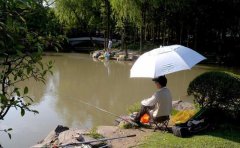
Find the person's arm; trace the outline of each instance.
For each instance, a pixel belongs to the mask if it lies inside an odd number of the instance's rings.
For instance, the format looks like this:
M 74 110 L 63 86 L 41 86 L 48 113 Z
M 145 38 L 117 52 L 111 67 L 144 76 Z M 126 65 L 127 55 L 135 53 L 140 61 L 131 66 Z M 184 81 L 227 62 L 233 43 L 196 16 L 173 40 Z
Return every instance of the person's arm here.
M 156 95 L 157 96 L 155 92 L 150 98 L 145 99 L 141 101 L 141 104 L 145 106 L 154 106 L 156 104 L 157 100 L 156 97 L 157 99 Z

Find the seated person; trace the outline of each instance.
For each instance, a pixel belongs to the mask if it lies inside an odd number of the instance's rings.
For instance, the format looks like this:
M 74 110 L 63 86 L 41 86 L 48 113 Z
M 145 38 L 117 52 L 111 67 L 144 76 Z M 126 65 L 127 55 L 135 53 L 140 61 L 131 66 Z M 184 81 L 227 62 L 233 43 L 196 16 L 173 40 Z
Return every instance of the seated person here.
M 153 120 L 157 119 L 158 120 L 162 118 L 164 118 L 163 119 L 167 117 L 168 118 L 171 113 L 172 107 L 172 99 L 171 94 L 169 90 L 166 86 L 167 82 L 167 80 L 165 76 L 160 76 L 151 80 L 153 80 L 155 82 L 156 86 L 159 90 L 153 94 L 150 98 L 142 100 L 141 103 L 142 107 L 141 105 L 140 113 L 139 111 L 133 120 L 133 121 L 139 124 L 140 124 L 140 118 L 146 113 L 147 113 L 151 116 L 149 117 L 153 117 Z

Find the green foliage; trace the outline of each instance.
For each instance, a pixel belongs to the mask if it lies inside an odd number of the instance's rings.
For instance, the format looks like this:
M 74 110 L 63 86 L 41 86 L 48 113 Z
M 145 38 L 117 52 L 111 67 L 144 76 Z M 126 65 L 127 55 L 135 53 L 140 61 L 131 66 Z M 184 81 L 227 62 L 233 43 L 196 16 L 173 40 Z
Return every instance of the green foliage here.
M 183 0 L 137 0 L 133 1 L 129 0 L 56 0 L 54 10 L 60 21 L 67 31 L 72 30 L 74 35 L 78 35 L 77 33 L 82 32 L 91 34 L 96 31 L 103 33 L 105 38 L 107 38 L 113 34 L 121 35 L 121 48 L 127 50 L 126 42 L 130 41 L 141 45 L 129 47 L 135 49 L 139 47 L 142 51 L 152 49 L 152 46 L 144 46 L 147 41 L 158 45 L 178 44 L 182 44 L 208 54 L 217 54 L 215 61 L 208 61 L 211 62 L 215 62 L 238 65 L 239 34 L 240 30 L 239 25 L 240 15 L 240 1 L 232 0 L 223 0 L 219 1 L 213 0 L 204 1 L 200 0 L 189 1 Z M 59 21 L 52 19 L 56 24 Z M 44 15 L 38 15 L 40 18 Z
M 87 33 L 91 37 L 91 32 L 93 32 L 99 29 L 105 29 L 102 18 L 101 17 L 101 9 L 105 7 L 100 6 L 103 2 L 104 1 L 96 0 L 59 0 L 55 1 L 54 13 L 65 28 L 65 33 L 69 32 L 70 30 L 74 28 L 81 31 L 82 32 Z M 95 45 L 91 38 L 91 43 L 94 47 Z
M 53 66 L 53 62 L 45 63 L 47 64 L 42 63 L 42 58 L 43 50 L 48 49 L 52 49 L 61 48 L 60 43 L 63 36 L 54 36 L 55 32 L 49 30 L 51 25 L 49 25 L 51 22 L 49 17 L 45 16 L 48 12 L 49 8 L 43 7 L 42 1 L 29 0 L 25 1 L 19 0 L 14 0 L 10 1 L 0 0 L 0 120 L 4 120 L 4 118 L 12 107 L 20 111 L 20 115 L 24 116 L 27 110 L 36 114 L 39 112 L 31 108 L 31 102 L 33 102 L 34 98 L 31 98 L 28 94 L 29 90 L 28 86 L 21 88 L 16 87 L 16 84 L 22 81 L 32 78 L 37 81 L 43 82 L 44 84 L 46 75 L 51 72 Z M 8 133 L 10 139 L 11 137 L 9 130 L 0 130 Z
M 130 113 L 130 114 L 135 112 L 139 112 L 141 107 L 141 106 L 140 102 L 136 102 L 138 103 L 134 103 L 134 104 L 129 106 L 127 109 L 128 113 Z
M 97 132 L 97 128 L 92 128 L 89 133 L 89 136 L 95 139 L 101 139 L 105 137 L 103 136 Z
M 175 115 L 180 111 L 173 108 L 171 112 L 172 117 L 173 116 Z
M 139 44 L 135 43 L 136 44 L 132 43 L 130 44 L 128 44 L 127 47 L 128 49 L 133 50 L 139 50 Z
M 113 10 L 113 17 L 117 20 L 116 27 L 123 28 L 127 21 L 140 25 L 141 21 L 141 12 L 138 5 L 136 1 L 123 0 L 119 1 L 120 0 L 110 0 L 110 3 Z
M 86 29 L 93 28 L 101 25 L 100 14 L 100 8 L 101 1 L 97 0 L 59 0 L 55 2 L 56 5 L 54 11 L 55 9 L 55 14 L 57 15 L 61 22 L 62 23 L 68 26 L 73 27 L 78 27 Z
M 95 139 L 101 139 L 106 138 L 97 132 L 97 128 L 92 128 L 89 133 L 88 136 L 89 136 Z M 95 145 L 95 147 L 101 147 L 106 146 L 106 142 L 105 141 L 101 141 L 98 145 Z
M 134 127 L 135 126 L 130 123 L 123 121 L 121 122 L 120 122 L 118 126 L 123 129 L 127 129 L 134 128 Z
M 232 73 L 226 72 L 215 71 L 211 72 L 207 72 L 202 74 L 194 79 L 189 85 L 188 90 L 188 94 L 194 96 L 194 101 L 200 105 L 200 107 L 204 107 L 208 108 L 215 109 L 225 112 L 228 115 L 230 115 L 235 118 L 239 118 L 240 108 L 239 109 L 240 101 L 240 90 L 239 92 L 240 84 L 240 76 Z

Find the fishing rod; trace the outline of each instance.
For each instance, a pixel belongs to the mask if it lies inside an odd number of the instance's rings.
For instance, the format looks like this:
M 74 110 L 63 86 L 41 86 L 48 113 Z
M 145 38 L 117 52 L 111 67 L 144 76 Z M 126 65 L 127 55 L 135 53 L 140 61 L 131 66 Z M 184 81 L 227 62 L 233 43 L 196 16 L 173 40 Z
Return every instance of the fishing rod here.
M 109 140 L 121 139 L 125 138 L 134 137 L 137 135 L 135 134 L 131 135 L 123 136 L 118 137 L 106 138 L 105 138 L 93 140 L 80 142 L 68 144 L 62 145 L 58 145 L 58 147 L 64 147 L 73 146 L 77 145 L 88 144 L 96 142 L 108 141 Z
M 87 105 L 95 108 L 106 113 L 110 114 L 123 120 L 135 126 L 139 126 L 137 123 L 133 122 L 130 121 L 125 119 L 120 116 L 118 116 L 118 115 L 108 111 L 97 106 L 91 104 L 82 100 L 77 100 Z M 143 131 L 142 129 L 141 131 Z

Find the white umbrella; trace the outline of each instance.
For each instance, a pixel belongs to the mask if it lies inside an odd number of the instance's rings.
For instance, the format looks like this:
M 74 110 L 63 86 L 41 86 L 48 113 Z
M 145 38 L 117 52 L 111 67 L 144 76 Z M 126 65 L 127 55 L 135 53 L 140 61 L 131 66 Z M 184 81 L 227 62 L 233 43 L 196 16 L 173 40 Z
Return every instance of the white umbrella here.
M 165 46 L 151 50 L 151 51 L 145 53 L 138 58 L 132 67 L 130 71 L 130 77 L 146 77 L 153 78 L 175 72 L 183 70 L 190 69 L 195 65 L 206 58 L 193 50 L 189 48 L 185 47 L 181 45 L 173 45 L 169 46 Z

